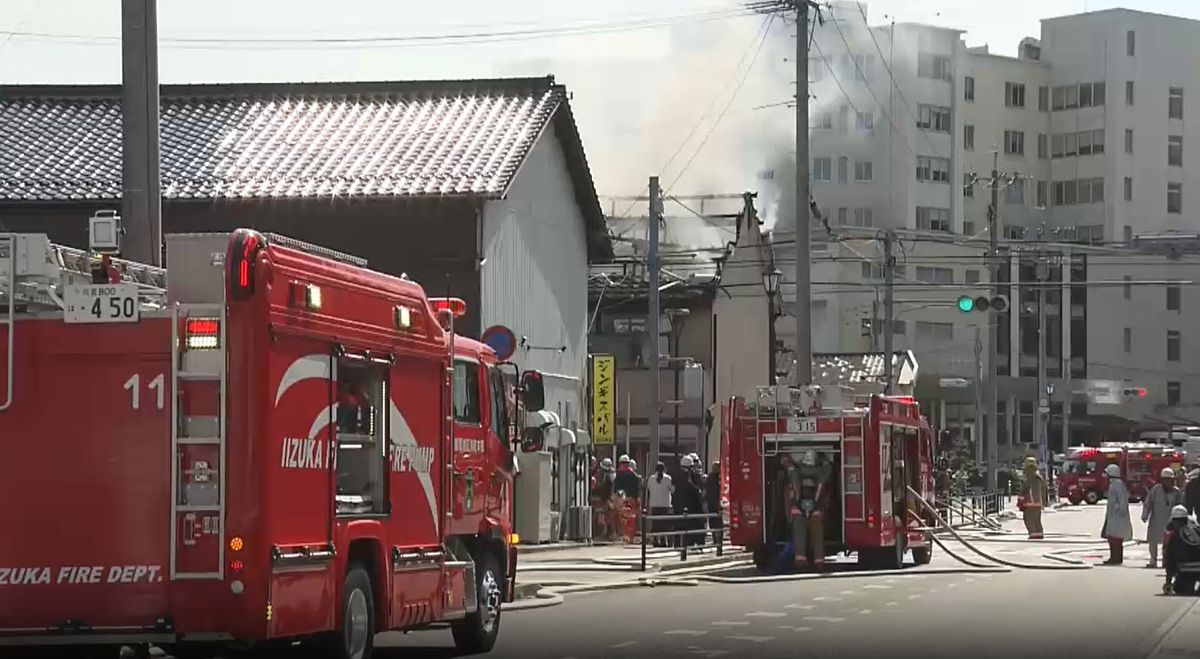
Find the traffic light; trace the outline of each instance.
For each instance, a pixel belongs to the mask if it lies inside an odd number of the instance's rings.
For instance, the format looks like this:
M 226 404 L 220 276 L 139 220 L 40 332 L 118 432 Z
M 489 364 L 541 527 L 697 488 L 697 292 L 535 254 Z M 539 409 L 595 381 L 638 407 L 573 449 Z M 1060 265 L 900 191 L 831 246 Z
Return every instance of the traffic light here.
M 957 306 L 960 312 L 969 313 L 974 311 L 985 312 L 991 311 L 998 312 L 1005 312 L 1009 309 L 1008 297 L 1003 295 L 973 297 L 966 295 L 958 297 Z
M 1147 398 L 1147 389 L 1143 387 L 1132 387 L 1130 388 L 1125 388 L 1121 391 L 1125 397 L 1134 398 Z

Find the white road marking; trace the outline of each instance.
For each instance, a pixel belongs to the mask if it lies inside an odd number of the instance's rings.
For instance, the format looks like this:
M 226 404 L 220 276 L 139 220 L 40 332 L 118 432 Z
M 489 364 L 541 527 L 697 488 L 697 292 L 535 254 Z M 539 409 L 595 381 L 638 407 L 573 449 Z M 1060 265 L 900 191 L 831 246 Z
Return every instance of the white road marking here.
M 872 613 L 872 610 L 868 609 L 865 609 L 858 612 L 862 615 L 867 615 Z
M 856 591 L 850 590 L 845 590 L 840 592 L 841 595 L 850 595 L 855 594 Z
M 750 624 L 749 622 L 745 621 L 715 621 L 710 623 L 710 625 L 715 626 L 746 626 Z
M 956 583 L 950 583 L 946 586 L 949 588 L 953 588 L 957 587 L 958 584 Z
M 832 596 L 818 596 L 818 597 L 811 598 L 815 601 L 841 601 L 842 597 Z
M 629 647 L 636 644 L 638 642 L 631 640 L 612 645 L 611 647 L 615 649 Z
M 766 643 L 774 640 L 775 636 L 762 636 L 740 635 L 733 635 L 725 637 L 733 640 L 737 640 L 758 643 Z
M 782 625 L 777 627 L 780 629 L 784 629 L 799 633 L 811 631 L 812 629 L 811 627 L 801 626 L 792 626 Z
M 899 603 L 895 601 L 890 601 L 885 603 L 885 606 L 895 606 Z
M 784 607 L 790 609 L 810 610 L 816 607 L 814 605 L 802 604 L 789 604 Z
M 844 622 L 845 618 L 830 617 L 816 616 L 805 616 L 803 619 L 808 620 L 824 622 L 837 623 Z
M 754 617 L 775 618 L 787 616 L 782 612 L 772 612 L 760 611 L 758 612 L 752 612 L 744 614 L 747 617 Z
M 935 593 L 938 592 L 938 589 L 936 588 L 932 588 L 927 592 L 931 593 Z
M 696 636 L 707 635 L 707 631 L 694 630 L 678 629 L 675 630 L 669 630 L 662 633 L 665 635 Z
M 728 654 L 728 651 L 724 650 L 708 650 L 693 646 L 689 648 L 692 654 L 702 655 L 708 657 L 716 657 Z
M 878 584 L 868 584 L 863 586 L 863 588 L 870 589 L 891 589 L 893 586 Z
M 913 600 L 921 598 L 921 594 L 912 594 L 914 595 L 909 595 L 908 598 L 909 600 Z

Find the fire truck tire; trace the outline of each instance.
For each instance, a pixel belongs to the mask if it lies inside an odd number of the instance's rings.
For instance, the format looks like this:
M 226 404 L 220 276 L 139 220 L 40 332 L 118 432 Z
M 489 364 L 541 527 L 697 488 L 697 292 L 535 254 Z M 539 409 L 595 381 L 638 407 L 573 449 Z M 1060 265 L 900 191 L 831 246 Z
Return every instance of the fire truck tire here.
M 1086 493 L 1084 500 L 1090 505 L 1095 505 L 1100 501 L 1101 497 L 1099 491 L 1091 490 Z
M 922 547 L 916 547 L 910 548 L 915 565 L 926 565 L 930 563 L 932 559 L 932 544 Z
M 752 551 L 752 558 L 754 566 L 761 572 L 767 572 L 769 565 L 769 557 L 766 547 L 762 546 L 757 546 Z
M 372 583 L 367 569 L 362 564 L 353 564 L 348 571 L 343 585 L 342 618 L 342 628 L 320 639 L 320 655 L 331 659 L 370 659 L 374 650 L 374 645 L 376 616 Z
M 465 654 L 479 654 L 488 652 L 493 648 L 499 633 L 503 593 L 503 576 L 499 568 L 499 563 L 493 555 L 485 554 L 477 564 L 477 611 L 451 624 L 452 635 L 458 650 Z

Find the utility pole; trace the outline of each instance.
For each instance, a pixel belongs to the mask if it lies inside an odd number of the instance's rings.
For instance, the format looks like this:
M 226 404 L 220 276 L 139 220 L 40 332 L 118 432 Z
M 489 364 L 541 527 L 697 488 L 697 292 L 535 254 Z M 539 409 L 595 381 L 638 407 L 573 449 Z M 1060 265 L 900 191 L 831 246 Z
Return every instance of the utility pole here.
M 987 466 L 986 477 L 986 487 L 988 491 L 996 490 L 998 483 L 998 397 L 997 376 L 998 330 L 997 326 L 999 315 L 992 313 L 988 317 L 987 394 L 986 404 L 991 417 L 986 424 L 986 446 L 985 461 Z M 988 211 L 989 250 L 988 254 L 993 295 L 1001 295 L 1000 278 L 998 212 L 998 202 L 1000 175 L 998 169 L 998 149 L 993 154 L 993 165 L 991 173 L 990 186 L 991 193 Z
M 1061 366 L 1061 376 L 1063 383 L 1061 394 L 1062 402 L 1062 427 L 1061 450 L 1065 453 L 1070 444 L 1070 428 L 1071 408 L 1073 400 L 1073 389 L 1071 367 L 1071 348 L 1074 338 L 1070 330 L 1072 298 L 1072 289 L 1071 284 L 1073 259 L 1069 251 L 1063 250 L 1063 260 L 1060 279 L 1064 283 L 1060 288 L 1059 320 L 1060 324 L 1060 340 L 1059 347 Z
M 796 74 L 796 198 L 795 202 L 796 214 L 795 240 L 796 258 L 795 286 L 796 294 L 794 314 L 796 325 L 796 384 L 802 386 L 812 383 L 811 300 L 811 258 L 809 229 L 810 215 L 809 202 L 810 198 L 809 179 L 810 162 L 808 136 L 809 121 L 808 100 L 808 42 L 810 0 L 793 0 L 795 4 L 797 29 L 795 66 Z
M 975 429 L 973 433 L 974 453 L 976 462 L 982 462 L 984 445 L 983 434 L 983 406 L 982 402 L 983 394 L 981 385 L 984 372 L 982 356 L 983 348 L 980 325 L 975 324 L 975 336 L 973 346 L 976 365 L 976 376 L 973 388 L 975 396 Z
M 122 103 L 123 149 L 122 215 L 127 234 L 122 256 L 130 260 L 158 266 L 162 264 L 162 241 L 159 146 L 159 89 L 158 76 L 156 0 L 122 0 Z
M 893 385 L 894 373 L 893 357 L 894 353 L 894 290 L 895 258 L 893 252 L 895 233 L 891 228 L 884 233 L 883 241 L 884 251 L 885 282 L 884 301 L 885 314 L 884 325 L 884 367 L 886 372 L 885 389 L 885 394 L 891 394 Z
M 659 224 L 662 214 L 661 190 L 658 176 L 652 176 L 649 180 L 648 259 L 648 304 L 646 324 L 648 338 L 650 345 L 650 375 L 653 403 L 650 411 L 649 430 L 650 456 L 649 463 L 651 467 L 659 462 L 660 450 L 659 424 L 661 411 L 660 370 L 660 310 L 659 287 L 660 270 L 659 251 Z
M 1035 411 L 1034 426 L 1039 448 L 1039 463 L 1045 453 L 1048 441 L 1049 390 L 1047 386 L 1046 369 L 1046 320 L 1045 287 L 1048 276 L 1048 263 L 1043 253 L 1039 250 L 1036 255 L 1035 270 L 1037 285 L 1038 346 L 1037 365 L 1037 407 Z

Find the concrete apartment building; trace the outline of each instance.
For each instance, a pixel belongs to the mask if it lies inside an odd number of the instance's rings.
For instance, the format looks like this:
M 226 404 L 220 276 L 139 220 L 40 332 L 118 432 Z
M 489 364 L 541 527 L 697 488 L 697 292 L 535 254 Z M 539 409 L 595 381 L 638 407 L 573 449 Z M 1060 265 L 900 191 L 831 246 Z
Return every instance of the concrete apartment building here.
M 998 219 L 1012 312 L 999 316 L 999 357 L 987 365 L 986 331 L 981 332 L 984 366 L 1000 373 L 1001 455 L 1018 454 L 1038 437 L 1033 427 L 1038 336 L 1036 293 L 1034 263 L 1043 259 L 1051 285 L 1046 294 L 1046 370 L 1056 392 L 1049 397 L 1051 446 L 1124 436 L 1131 430 L 1169 423 L 1200 425 L 1200 369 L 1190 363 L 1184 328 L 1199 303 L 1193 286 L 1166 286 L 1167 280 L 1197 280 L 1200 264 L 1189 256 L 1197 230 L 1191 189 L 1200 190 L 1196 168 L 1188 170 L 1185 145 L 1200 139 L 1185 123 L 1187 95 L 1200 94 L 1200 71 L 1191 66 L 1200 48 L 1200 22 L 1120 9 L 1043 20 L 1041 39 L 1023 39 L 1016 57 L 993 55 L 986 47 L 966 48 L 962 31 L 912 23 L 867 28 L 865 6 L 835 2 L 816 35 L 810 75 L 814 100 L 811 137 L 813 195 L 840 240 L 814 250 L 814 351 L 839 351 L 882 345 L 882 252 L 870 229 L 887 227 L 898 231 L 894 337 L 896 350 L 913 349 L 921 368 L 916 390 L 936 423 L 966 437 L 973 433 L 979 362 L 975 357 L 975 334 L 989 316 L 957 312 L 952 301 L 988 281 L 986 262 L 988 179 L 994 162 L 1001 173 L 1021 175 L 999 192 Z M 1110 404 L 1089 400 L 1086 381 L 1113 380 L 1149 389 L 1147 399 Z M 1178 243 L 1179 259 L 1146 252 L 1144 236 L 1182 231 L 1154 244 Z M 778 329 L 785 344 L 793 334 L 785 318 Z

